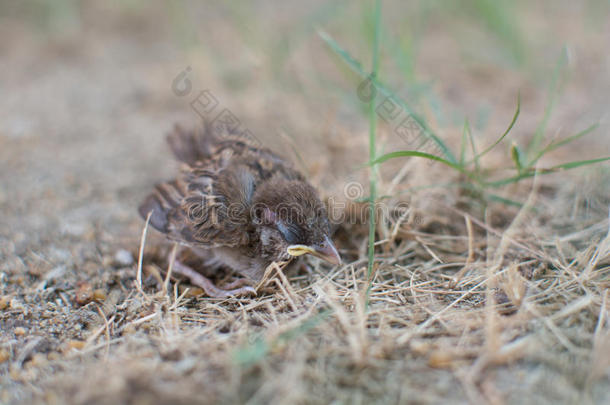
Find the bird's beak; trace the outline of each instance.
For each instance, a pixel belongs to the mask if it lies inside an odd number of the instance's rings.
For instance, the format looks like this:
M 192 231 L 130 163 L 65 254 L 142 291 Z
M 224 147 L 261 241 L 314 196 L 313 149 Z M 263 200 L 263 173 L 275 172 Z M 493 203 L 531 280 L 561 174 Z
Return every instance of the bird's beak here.
M 321 259 L 326 261 L 334 265 L 341 265 L 341 260 L 340 256 L 331 240 L 327 237 L 325 237 L 325 240 L 321 246 L 294 245 L 290 245 L 287 249 L 288 254 L 295 257 L 300 256 L 306 254 L 310 254 Z

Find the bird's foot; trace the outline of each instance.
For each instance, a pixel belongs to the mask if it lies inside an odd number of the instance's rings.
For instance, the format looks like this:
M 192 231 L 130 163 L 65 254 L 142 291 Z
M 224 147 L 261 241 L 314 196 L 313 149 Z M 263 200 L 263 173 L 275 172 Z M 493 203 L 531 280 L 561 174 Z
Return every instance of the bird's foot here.
M 241 287 L 251 287 L 252 289 L 252 285 L 250 281 L 244 278 L 237 278 L 221 287 L 218 287 L 222 289 L 223 290 L 227 290 L 238 289 Z
M 177 274 L 187 277 L 193 285 L 195 285 L 203 289 L 208 296 L 216 298 L 224 298 L 232 296 L 241 296 L 253 294 L 256 295 L 256 290 L 251 286 L 247 285 L 248 281 L 245 279 L 237 279 L 226 285 L 221 288 L 217 286 L 209 279 L 198 272 L 176 260 L 173 265 L 173 271 Z

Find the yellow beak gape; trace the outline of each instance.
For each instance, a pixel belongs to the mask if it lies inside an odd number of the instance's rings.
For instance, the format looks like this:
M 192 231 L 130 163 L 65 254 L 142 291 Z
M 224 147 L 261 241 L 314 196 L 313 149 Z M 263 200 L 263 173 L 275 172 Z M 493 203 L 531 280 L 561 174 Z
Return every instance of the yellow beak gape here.
M 324 242 L 319 245 L 314 246 L 310 246 L 299 244 L 291 245 L 287 247 L 287 252 L 290 256 L 295 257 L 307 254 L 310 254 L 335 265 L 341 265 L 341 258 L 331 240 L 326 236 Z
M 311 247 L 304 245 L 289 245 L 287 249 L 287 253 L 290 255 L 295 257 L 300 256 L 306 254 L 311 254 L 315 252 Z

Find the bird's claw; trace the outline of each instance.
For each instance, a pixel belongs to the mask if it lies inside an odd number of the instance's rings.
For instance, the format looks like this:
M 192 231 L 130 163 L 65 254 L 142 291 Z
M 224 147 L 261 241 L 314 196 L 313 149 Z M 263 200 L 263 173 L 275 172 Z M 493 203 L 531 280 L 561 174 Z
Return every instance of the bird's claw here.
M 198 272 L 176 260 L 173 266 L 173 270 L 178 274 L 182 275 L 188 278 L 192 284 L 201 288 L 202 288 L 209 297 L 220 298 L 225 298 L 233 296 L 243 296 L 252 294 L 256 295 L 256 290 L 250 286 L 242 286 L 248 283 L 248 280 L 244 279 L 237 279 L 225 286 L 221 287 L 216 286 L 212 281 Z

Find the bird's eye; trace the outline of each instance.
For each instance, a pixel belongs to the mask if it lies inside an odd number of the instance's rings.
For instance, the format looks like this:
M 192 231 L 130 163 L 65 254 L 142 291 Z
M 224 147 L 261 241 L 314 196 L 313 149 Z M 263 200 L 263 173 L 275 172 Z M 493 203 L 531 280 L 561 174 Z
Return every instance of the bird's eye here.
M 282 235 L 287 242 L 291 244 L 295 244 L 299 243 L 301 238 L 301 234 L 297 228 L 288 224 L 278 221 L 277 226 Z

